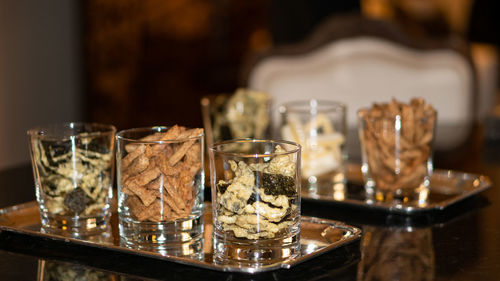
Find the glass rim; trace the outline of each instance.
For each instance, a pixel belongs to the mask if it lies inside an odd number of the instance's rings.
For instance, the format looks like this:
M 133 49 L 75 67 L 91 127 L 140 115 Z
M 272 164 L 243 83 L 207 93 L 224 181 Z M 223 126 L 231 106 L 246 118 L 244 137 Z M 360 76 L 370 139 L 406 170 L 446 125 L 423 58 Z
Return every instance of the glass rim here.
M 335 112 L 341 109 L 345 112 L 347 108 L 346 104 L 338 101 L 333 100 L 317 99 L 310 99 L 306 100 L 299 100 L 291 101 L 280 104 L 279 109 L 281 113 L 287 112 L 300 113 L 310 113 L 312 108 L 316 108 L 318 112 L 322 113 L 329 112 Z M 305 108 L 298 108 L 303 107 Z
M 226 102 L 231 98 L 233 97 L 237 90 L 233 91 L 235 92 L 226 92 L 214 93 L 203 95 L 200 99 L 200 104 L 202 107 L 206 107 L 210 108 L 214 106 L 215 102 L 218 98 L 223 98 L 225 103 Z M 257 90 L 250 88 L 242 88 L 246 91 L 249 91 L 261 93 L 264 93 L 268 95 L 268 98 L 266 99 L 266 103 L 269 107 L 271 105 L 275 102 L 274 101 L 273 97 L 268 93 L 270 92 Z
M 242 139 L 236 139 L 228 140 L 217 142 L 208 148 L 210 152 L 224 155 L 229 156 L 233 156 L 243 158 L 258 158 L 274 156 L 287 155 L 293 154 L 301 151 L 301 145 L 297 143 L 290 141 L 284 140 L 262 139 L 244 138 Z M 225 145 L 232 144 L 236 143 L 266 143 L 285 144 L 294 146 L 295 148 L 291 150 L 283 152 L 263 153 L 252 153 L 254 154 L 248 153 L 248 154 L 233 152 L 227 152 L 215 149 L 218 147 Z
M 36 137 L 42 139 L 50 139 L 73 138 L 77 139 L 82 138 L 94 137 L 106 135 L 115 135 L 117 130 L 114 125 L 94 122 L 63 122 L 59 123 L 52 123 L 45 125 L 35 127 L 27 130 L 27 135 L 31 137 Z M 73 129 L 81 126 L 90 126 L 96 129 L 96 131 L 89 132 L 85 135 L 81 135 L 81 133 L 75 134 L 61 135 L 51 132 L 51 130 L 64 128 Z
M 122 136 L 127 133 L 136 132 L 146 132 L 148 131 L 152 133 L 159 132 L 165 132 L 174 126 L 152 126 L 150 127 L 140 127 L 127 129 L 119 131 L 116 135 L 116 139 L 119 141 L 124 141 L 131 142 L 139 144 L 158 144 L 175 143 L 182 142 L 190 140 L 203 139 L 204 131 L 200 134 L 196 136 L 191 137 L 187 137 L 180 139 L 172 139 L 153 141 L 146 141 L 135 138 L 126 137 Z M 185 127 L 187 130 L 195 128 Z
M 371 107 L 362 107 L 357 110 L 356 115 L 358 119 L 361 118 L 362 118 L 366 115 L 369 110 L 370 112 Z M 385 119 L 401 119 L 403 115 L 400 113 L 395 115 L 391 118 L 392 117 L 382 116 L 371 117 L 368 119 L 372 120 Z M 434 115 L 435 119 L 434 122 L 438 123 L 437 122 L 437 110 L 433 110 L 435 111 L 430 115 L 426 115 L 424 116 L 429 116 Z

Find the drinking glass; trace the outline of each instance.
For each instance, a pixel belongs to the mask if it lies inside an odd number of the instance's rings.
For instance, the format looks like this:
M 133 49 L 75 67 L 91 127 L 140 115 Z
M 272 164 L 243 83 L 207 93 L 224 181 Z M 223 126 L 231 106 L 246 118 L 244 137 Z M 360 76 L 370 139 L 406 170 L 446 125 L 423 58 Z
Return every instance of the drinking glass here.
M 93 235 L 106 229 L 110 215 L 110 205 L 112 197 L 112 189 L 114 169 L 114 137 L 116 130 L 114 126 L 92 123 L 61 123 L 30 129 L 28 132 L 32 164 L 36 188 L 36 197 L 39 204 L 42 227 L 44 231 L 65 233 L 75 236 Z
M 117 135 L 117 151 L 116 155 L 117 167 L 119 227 L 122 244 L 131 248 L 158 251 L 166 254 L 187 255 L 196 252 L 202 246 L 203 230 L 203 193 L 204 189 L 203 140 L 203 129 L 191 129 L 175 125 L 171 127 L 157 127 L 137 128 L 121 131 Z M 181 248 L 194 250 L 180 251 Z
M 436 112 L 421 102 L 416 101 L 411 104 L 404 104 L 394 103 L 370 109 L 362 109 L 358 112 L 359 124 L 359 135 L 361 143 L 362 159 L 362 170 L 365 182 L 366 191 L 369 197 L 377 201 L 393 202 L 397 204 L 409 202 L 415 202 L 420 206 L 424 206 L 427 202 L 429 192 L 430 176 L 433 170 L 432 149 L 436 119 Z
M 301 170 L 303 182 L 309 193 L 317 192 L 321 193 L 321 189 L 332 189 L 339 188 L 343 189 L 346 180 L 345 173 L 345 164 L 347 156 L 346 149 L 346 106 L 339 102 L 324 100 L 313 100 L 289 102 L 281 105 L 279 109 L 281 116 L 280 131 L 282 139 L 296 142 L 300 144 L 302 148 L 301 157 Z
M 201 106 L 202 114 L 206 135 L 206 139 L 208 147 L 212 146 L 216 142 L 234 139 L 247 138 L 263 139 L 271 137 L 271 97 L 266 93 L 243 88 L 239 88 L 234 94 L 222 94 L 205 96 L 201 100 Z
M 220 142 L 209 148 L 212 193 L 213 223 L 213 241 L 215 260 L 224 263 L 250 264 L 257 266 L 295 257 L 300 252 L 300 156 L 301 150 L 300 145 L 286 141 L 244 139 Z

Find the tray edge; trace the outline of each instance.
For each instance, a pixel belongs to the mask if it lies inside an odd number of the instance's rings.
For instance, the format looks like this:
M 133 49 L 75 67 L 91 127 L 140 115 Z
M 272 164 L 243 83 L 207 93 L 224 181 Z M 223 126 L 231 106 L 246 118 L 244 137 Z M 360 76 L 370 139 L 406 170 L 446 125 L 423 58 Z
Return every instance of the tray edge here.
M 102 248 L 127 254 L 133 254 L 149 258 L 191 266 L 222 272 L 229 272 L 251 274 L 261 273 L 281 269 L 289 269 L 294 266 L 326 253 L 330 251 L 349 244 L 361 238 L 362 231 L 358 227 L 352 226 L 340 221 L 306 216 L 301 216 L 301 221 L 303 220 L 319 224 L 330 225 L 335 227 L 347 229 L 353 233 L 348 238 L 340 240 L 314 252 L 298 259 L 288 260 L 272 264 L 254 268 L 248 267 L 220 266 L 216 265 L 207 265 L 206 263 L 192 259 L 173 256 L 165 256 L 158 253 L 148 252 L 117 246 L 113 244 L 103 244 L 82 240 L 76 238 L 63 236 L 10 226 L 0 224 L 0 233 L 5 232 L 10 232 L 27 236 L 48 239 L 58 242 L 71 243 L 88 247 L 97 248 Z M 0 209 L 0 215 L 24 208 L 33 207 L 37 205 L 36 201 L 31 201 L 7 207 Z

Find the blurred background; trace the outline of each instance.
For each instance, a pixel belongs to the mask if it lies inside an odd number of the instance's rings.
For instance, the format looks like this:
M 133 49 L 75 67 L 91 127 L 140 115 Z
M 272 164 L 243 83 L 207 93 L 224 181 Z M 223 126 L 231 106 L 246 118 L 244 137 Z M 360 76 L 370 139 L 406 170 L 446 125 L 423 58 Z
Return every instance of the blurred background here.
M 242 84 L 241 69 L 249 57 L 277 46 L 301 41 L 309 35 L 316 26 L 329 17 L 352 14 L 395 22 L 409 34 L 439 39 L 457 37 L 467 41 L 478 76 L 480 91 L 487 92 L 480 118 L 495 115 L 498 91 L 498 47 L 500 40 L 498 15 L 494 15 L 495 0 L 298 0 L 264 0 L 242 1 L 218 0 L 147 0 L 139 1 L 105 0 L 71 1 L 0 0 L 0 170 L 28 164 L 29 160 L 26 130 L 35 126 L 56 122 L 80 120 L 115 124 L 118 130 L 141 126 L 181 124 L 192 127 L 202 127 L 200 99 L 203 95 L 233 91 Z

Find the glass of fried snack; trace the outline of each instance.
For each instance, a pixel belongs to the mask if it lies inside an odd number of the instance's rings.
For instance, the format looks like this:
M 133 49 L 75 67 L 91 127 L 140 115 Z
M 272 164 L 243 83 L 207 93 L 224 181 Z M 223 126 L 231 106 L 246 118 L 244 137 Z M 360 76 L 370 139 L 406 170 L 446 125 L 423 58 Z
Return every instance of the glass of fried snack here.
M 114 167 L 114 138 L 116 130 L 114 126 L 94 123 L 61 123 L 30 129 L 28 132 L 32 164 L 36 188 L 36 195 L 40 208 L 41 223 L 44 231 L 66 233 L 73 236 L 81 236 L 97 234 L 108 228 L 109 223 Z
M 244 139 L 220 142 L 209 148 L 212 193 L 214 258 L 218 261 L 224 263 L 251 264 L 257 266 L 295 257 L 300 251 L 299 235 L 300 231 L 300 145 L 287 141 Z M 242 146 L 246 149 L 241 152 Z
M 205 129 L 207 145 L 210 147 L 216 142 L 227 140 L 245 138 L 265 139 L 270 137 L 271 133 L 271 99 L 270 95 L 264 92 L 243 88 L 238 88 L 234 93 L 228 94 L 222 94 L 206 96 L 201 99 L 201 105 L 203 121 Z
M 130 129 L 121 131 L 117 134 L 117 151 L 116 155 L 117 165 L 118 200 L 119 225 L 121 241 L 124 246 L 136 249 L 141 249 L 157 251 L 167 254 L 188 256 L 196 254 L 202 245 L 203 229 L 203 201 L 204 179 L 203 151 L 204 147 L 203 138 L 203 128 L 188 128 L 181 126 L 175 125 L 170 127 L 151 127 Z
M 331 189 L 345 184 L 344 165 L 347 155 L 345 147 L 346 141 L 346 106 L 338 102 L 326 100 L 313 100 L 293 101 L 280 105 L 279 109 L 281 116 L 280 131 L 282 139 L 292 141 L 300 144 L 302 148 L 301 159 L 301 167 L 302 179 L 308 192 L 312 192 L 319 189 Z
M 397 204 L 414 203 L 420 206 L 426 206 L 429 190 L 430 175 L 433 169 L 432 160 L 432 147 L 436 122 L 436 110 L 422 99 L 414 98 L 408 104 L 399 102 L 395 100 L 389 103 L 375 104 L 370 108 L 364 108 L 358 111 L 359 125 L 359 133 L 362 155 L 362 170 L 365 182 L 365 186 L 368 197 L 378 201 L 392 202 Z

